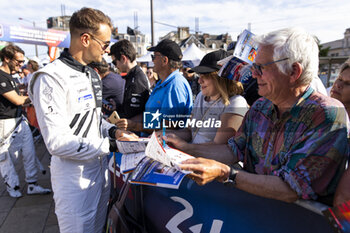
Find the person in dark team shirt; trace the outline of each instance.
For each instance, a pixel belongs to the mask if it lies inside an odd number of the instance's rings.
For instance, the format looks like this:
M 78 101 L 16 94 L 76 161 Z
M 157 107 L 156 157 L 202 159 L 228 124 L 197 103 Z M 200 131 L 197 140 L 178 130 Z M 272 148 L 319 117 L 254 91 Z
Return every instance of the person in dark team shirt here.
M 116 107 L 117 110 L 122 108 L 124 95 L 125 80 L 120 75 L 109 70 L 109 66 L 105 59 L 102 59 L 102 62 L 98 63 L 94 62 L 89 64 L 89 66 L 93 68 L 100 76 L 102 80 L 102 98 L 108 101 L 112 98 L 115 103 Z M 102 109 L 104 110 L 102 111 L 108 115 L 112 114 L 110 113 L 112 112 L 107 109 Z
M 32 134 L 27 121 L 22 115 L 22 105 L 31 103 L 28 97 L 19 95 L 19 90 L 10 74 L 19 72 L 20 68 L 24 63 L 24 51 L 17 46 L 10 44 L 2 49 L 0 52 L 0 57 L 2 61 L 2 65 L 0 67 L 0 171 L 7 186 L 7 191 L 11 197 L 20 197 L 22 196 L 19 185 L 19 179 L 14 166 L 15 154 L 21 150 L 23 155 L 23 162 L 25 173 L 25 179 L 28 184 L 27 194 L 43 194 L 50 193 L 52 190 L 43 188 L 37 184 L 37 172 L 38 174 L 37 161 Z
M 122 108 L 116 109 L 120 117 L 129 119 L 136 117 L 140 120 L 150 93 L 149 83 L 145 74 L 140 67 L 136 64 L 136 51 L 132 44 L 127 40 L 120 40 L 112 46 L 110 50 L 110 54 L 113 60 L 113 64 L 118 68 L 121 73 L 127 73 L 123 78 L 125 79 L 124 100 Z

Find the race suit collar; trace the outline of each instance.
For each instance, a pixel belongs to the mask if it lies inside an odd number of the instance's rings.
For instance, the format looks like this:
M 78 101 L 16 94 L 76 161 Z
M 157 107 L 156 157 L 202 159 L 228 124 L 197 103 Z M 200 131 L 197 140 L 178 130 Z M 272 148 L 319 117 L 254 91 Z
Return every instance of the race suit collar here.
M 58 59 L 62 61 L 65 64 L 73 69 L 84 73 L 88 70 L 94 70 L 91 67 L 83 65 L 72 57 L 72 56 L 69 52 L 69 51 L 64 50 L 61 54 L 59 58 Z
M 79 72 L 85 73 L 89 79 L 91 78 L 92 87 L 94 94 L 96 103 L 96 107 L 102 107 L 102 82 L 99 76 L 96 71 L 92 68 L 91 67 L 82 65 L 81 63 L 74 59 L 68 51 L 63 51 L 58 59 L 68 66 L 69 67 Z

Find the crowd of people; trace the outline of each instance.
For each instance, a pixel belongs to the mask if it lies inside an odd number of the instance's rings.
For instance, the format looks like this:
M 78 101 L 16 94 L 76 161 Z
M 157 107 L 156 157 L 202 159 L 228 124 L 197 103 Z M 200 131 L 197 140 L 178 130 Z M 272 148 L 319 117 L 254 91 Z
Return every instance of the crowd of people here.
M 21 151 L 23 158 L 28 194 L 46 194 L 52 191 L 37 185 L 38 165 L 31 130 L 22 107 L 30 104 L 34 106 L 40 131 L 46 146 L 51 155 L 51 180 L 60 232 L 102 232 L 106 218 L 110 187 L 107 171 L 107 156 L 114 147 L 110 145 L 113 140 L 136 140 L 138 135 L 147 136 L 155 129 L 144 128 L 143 112 L 158 113 L 161 121 L 168 122 L 187 119 L 220 121 L 220 128 L 182 128 L 171 124 L 166 134 L 158 132 L 168 144 L 196 157 L 182 163 L 180 167 L 191 172 L 188 176 L 201 186 L 215 180 L 255 195 L 287 202 L 294 202 L 299 199 L 309 199 L 336 206 L 350 199 L 350 171 L 346 169 L 349 156 L 350 59 L 343 65 L 328 97 L 314 85 L 318 72 L 318 47 L 314 37 L 300 28 L 286 28 L 255 37 L 255 42 L 260 46 L 251 69 L 250 86 L 219 76 L 219 61 L 229 56 L 228 51 L 218 50 L 205 55 L 198 66 L 190 67 L 182 63 L 182 51 L 176 42 L 166 39 L 147 50 L 152 51 L 153 67 L 144 67 L 136 62 L 137 51 L 129 41 L 121 40 L 109 47 L 112 27 L 110 18 L 98 9 L 82 8 L 72 15 L 69 25 L 71 40 L 69 48 L 62 52 L 59 58 L 39 70 L 33 60 L 24 67 L 24 51 L 17 46 L 10 44 L 1 50 L 0 83 L 0 171 L 5 181 L 9 195 L 20 198 L 19 181 L 13 164 Z M 29 73 L 20 83 L 27 88 L 29 97 L 20 92 L 12 75 L 20 72 L 21 68 Z M 120 117 L 114 125 L 106 119 L 115 110 Z M 102 57 L 109 54 L 118 73 Z

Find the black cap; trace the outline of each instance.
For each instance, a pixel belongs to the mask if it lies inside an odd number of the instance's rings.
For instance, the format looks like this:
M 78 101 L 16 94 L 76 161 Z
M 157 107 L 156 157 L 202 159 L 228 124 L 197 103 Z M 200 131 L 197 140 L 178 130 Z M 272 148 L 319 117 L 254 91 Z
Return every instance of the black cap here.
M 148 51 L 151 51 L 158 52 L 172 60 L 177 61 L 181 61 L 181 60 L 183 56 L 180 48 L 178 44 L 173 41 L 168 39 L 164 39 L 155 46 L 148 49 Z
M 209 73 L 214 72 L 220 70 L 221 66 L 216 63 L 219 61 L 230 55 L 224 50 L 216 50 L 218 51 L 211 52 L 205 55 L 201 61 L 199 65 L 191 69 L 190 72 L 203 73 Z

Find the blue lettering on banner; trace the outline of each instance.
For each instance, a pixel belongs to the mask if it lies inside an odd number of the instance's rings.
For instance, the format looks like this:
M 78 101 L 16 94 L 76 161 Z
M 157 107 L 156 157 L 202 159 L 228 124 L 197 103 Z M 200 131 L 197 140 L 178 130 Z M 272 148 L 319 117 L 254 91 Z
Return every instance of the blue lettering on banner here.
M 80 102 L 88 100 L 93 98 L 92 95 L 93 94 L 89 94 L 81 97 L 78 97 L 78 101 L 80 104 Z

